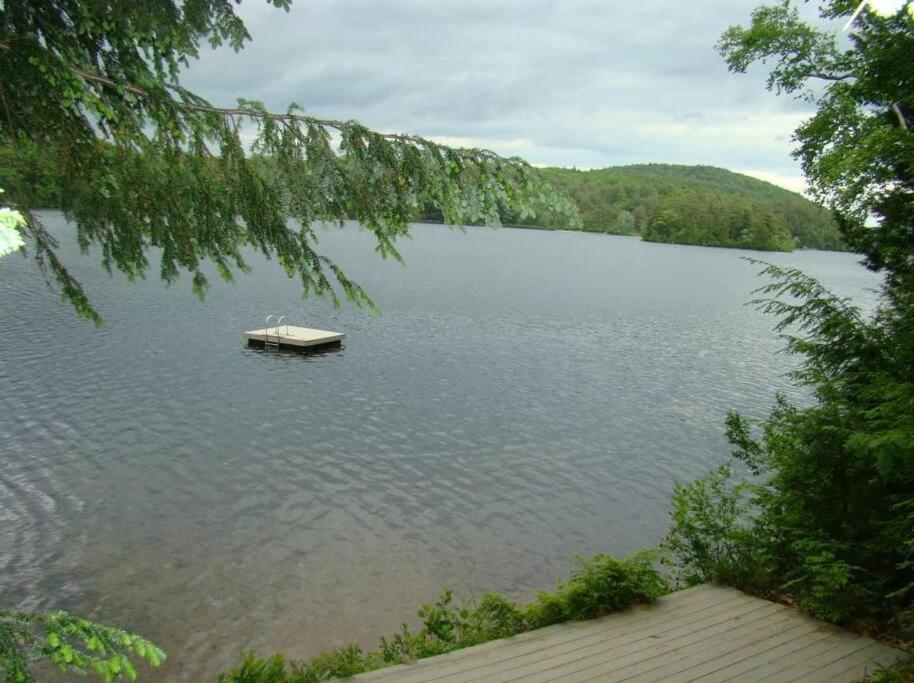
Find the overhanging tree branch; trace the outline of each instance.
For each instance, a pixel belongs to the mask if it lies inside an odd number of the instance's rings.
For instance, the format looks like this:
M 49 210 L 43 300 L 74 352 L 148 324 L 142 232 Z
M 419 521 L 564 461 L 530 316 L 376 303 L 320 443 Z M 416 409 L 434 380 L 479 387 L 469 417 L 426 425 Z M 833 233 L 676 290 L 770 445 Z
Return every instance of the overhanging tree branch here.
M 318 118 L 290 112 L 283 113 L 271 112 L 254 107 L 219 107 L 208 104 L 178 100 L 174 100 L 175 106 L 188 111 L 211 113 L 227 117 L 240 116 L 282 122 L 292 122 L 325 127 L 342 132 L 351 124 L 338 120 Z M 142 88 L 133 84 L 117 82 L 98 73 L 82 68 L 71 66 L 71 72 L 88 82 L 106 86 L 131 94 L 146 100 L 150 99 L 150 94 Z M 421 136 L 398 133 L 376 133 L 382 138 L 393 141 L 424 145 L 431 142 Z M 165 84 L 166 88 L 183 95 L 190 95 L 187 91 L 172 85 Z M 0 50 L 6 51 L 11 49 L 9 42 L 0 42 Z M 482 150 L 486 153 L 496 157 L 494 152 Z
M 303 294 L 324 295 L 339 303 L 330 278 L 357 304 L 372 305 L 366 293 L 316 250 L 312 222 L 354 219 L 374 233 L 380 255 L 398 257 L 395 241 L 409 233 L 409 222 L 429 206 L 440 210 L 446 223 L 498 223 L 502 210 L 524 218 L 541 209 L 577 221 L 577 209 L 567 198 L 555 192 L 528 163 L 483 149 L 445 147 L 420 136 L 372 131 L 358 122 L 308 116 L 294 104 L 284 113 L 271 112 L 258 102 L 239 99 L 236 107 L 218 107 L 179 85 L 176 74 L 204 37 L 239 45 L 247 36 L 230 0 L 169 0 L 133 5 L 113 21 L 102 8 L 72 0 L 44 0 L 51 5 L 39 11 L 27 0 L 8 0 L 0 17 L 0 77 L 12 96 L 6 128 L 9 138 L 18 137 L 30 154 L 52 159 L 62 209 L 75 224 L 80 247 L 100 246 L 103 266 L 140 278 L 149 270 L 149 255 L 158 249 L 161 278 L 172 283 L 184 271 L 191 273 L 193 289 L 201 297 L 209 284 L 201 264 L 212 261 L 223 279 L 247 268 L 244 249 L 251 248 L 276 261 L 290 277 L 300 278 Z M 48 240 L 37 244 L 64 295 L 83 315 L 98 319 L 60 261 L 52 259 Z M 31 208 L 21 192 L 11 197 L 27 216 Z M 21 175 L 34 160 L 21 157 L 13 174 Z M 241 137 L 241 123 L 254 124 L 253 140 Z M 200 20 L 210 10 L 217 19 Z M 36 225 L 34 239 L 46 234 Z

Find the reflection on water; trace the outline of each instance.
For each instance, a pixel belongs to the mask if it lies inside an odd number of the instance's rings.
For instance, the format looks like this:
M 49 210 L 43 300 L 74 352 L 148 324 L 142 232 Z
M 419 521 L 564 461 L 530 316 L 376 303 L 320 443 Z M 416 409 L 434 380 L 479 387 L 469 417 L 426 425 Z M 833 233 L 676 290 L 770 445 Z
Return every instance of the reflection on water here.
M 155 279 L 133 284 L 109 277 L 64 238 L 64 249 L 108 324 L 99 330 L 78 318 L 49 294 L 29 259 L 9 257 L 0 262 L 0 444 L 0 603 L 28 608 L 61 607 L 140 631 L 171 654 L 161 678 L 199 680 L 228 668 L 245 649 L 282 650 L 299 657 L 352 641 L 373 646 L 378 634 L 394 629 L 446 583 L 461 592 L 499 590 L 522 598 L 562 576 L 573 553 L 624 552 L 658 541 L 666 527 L 666 505 L 674 482 L 700 475 L 728 455 L 721 422 L 728 407 L 764 415 L 778 390 L 789 390 L 771 321 L 744 305 L 759 282 L 740 251 L 644 244 L 631 238 L 515 230 L 452 232 L 438 226 L 418 226 L 403 248 L 406 266 L 377 259 L 368 234 L 351 227 L 324 232 L 321 243 L 374 296 L 382 315 L 300 298 L 297 283 L 252 254 L 254 273 L 231 285 L 217 282 L 205 305 L 193 298 L 187 281 L 167 290 Z M 278 310 L 293 324 L 346 331 L 346 346 L 315 355 L 247 349 L 240 335 Z M 846 254 L 809 252 L 762 257 L 803 268 L 845 294 L 871 301 L 876 279 Z M 61 217 L 47 214 L 48 228 L 66 236 Z

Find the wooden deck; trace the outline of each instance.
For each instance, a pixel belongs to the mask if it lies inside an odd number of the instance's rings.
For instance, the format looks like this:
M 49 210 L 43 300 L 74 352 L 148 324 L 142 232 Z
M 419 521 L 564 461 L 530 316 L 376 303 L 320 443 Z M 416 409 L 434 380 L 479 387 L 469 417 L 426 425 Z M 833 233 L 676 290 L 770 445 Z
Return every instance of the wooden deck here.
M 805 616 L 794 609 L 746 595 L 734 589 L 705 585 L 668 595 L 651 606 L 642 606 L 595 620 L 557 625 L 444 655 L 357 676 L 358 681 L 378 681 L 455 683 L 459 681 L 683 681 L 859 681 L 876 668 L 877 663 L 890 664 L 908 654 Z

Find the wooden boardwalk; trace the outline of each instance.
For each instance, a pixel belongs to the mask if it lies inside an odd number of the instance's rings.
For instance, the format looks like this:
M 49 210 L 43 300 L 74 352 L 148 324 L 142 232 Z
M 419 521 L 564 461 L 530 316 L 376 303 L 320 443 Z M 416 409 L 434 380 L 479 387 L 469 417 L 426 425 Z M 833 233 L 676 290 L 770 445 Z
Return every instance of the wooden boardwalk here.
M 746 595 L 734 589 L 705 585 L 665 596 L 654 605 L 638 607 L 595 620 L 560 624 L 444 655 L 360 675 L 358 681 L 381 681 L 450 683 L 476 681 L 710 681 L 860 681 L 880 663 L 889 664 L 908 654 L 805 616 L 794 609 Z

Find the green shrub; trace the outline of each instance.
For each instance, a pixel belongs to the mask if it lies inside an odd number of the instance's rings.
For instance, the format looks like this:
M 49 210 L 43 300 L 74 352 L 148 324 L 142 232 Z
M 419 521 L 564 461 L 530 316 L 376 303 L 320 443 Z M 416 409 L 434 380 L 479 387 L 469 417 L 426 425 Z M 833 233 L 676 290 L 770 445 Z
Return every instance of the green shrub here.
M 876 597 L 858 581 L 858 576 L 863 570 L 839 558 L 849 553 L 833 542 L 803 538 L 792 545 L 797 562 L 788 571 L 782 589 L 797 596 L 797 605 L 818 618 L 833 622 L 842 622 L 855 613 L 860 613 L 860 607 Z
M 487 594 L 471 609 L 454 605 L 452 591 L 446 588 L 435 603 L 422 605 L 418 613 L 422 625 L 414 631 L 404 624 L 399 631 L 389 637 L 381 637 L 378 651 L 364 653 L 356 645 L 323 654 L 305 663 L 289 662 L 279 655 L 261 659 L 249 653 L 237 668 L 219 677 L 221 683 L 315 683 L 444 653 L 568 620 L 590 618 L 627 608 L 637 603 L 652 602 L 669 590 L 667 584 L 653 567 L 654 554 L 640 553 L 622 560 L 601 554 L 587 560 L 577 559 L 577 566 L 566 580 L 560 583 L 554 593 L 541 592 L 533 604 L 521 607 L 494 592 Z
M 874 673 L 867 676 L 865 680 L 868 683 L 914 683 L 914 660 L 909 660 L 886 667 L 880 666 Z
M 527 606 L 524 611 L 524 619 L 531 629 L 540 628 L 568 620 L 564 601 L 557 595 L 539 591 L 537 595 L 537 601 Z
M 736 483 L 731 482 L 732 471 L 729 465 L 724 465 L 705 476 L 685 485 L 676 484 L 671 504 L 672 525 L 661 546 L 665 563 L 672 566 L 674 577 L 678 583 L 688 585 L 710 582 L 746 588 L 758 581 L 758 548 L 753 533 L 750 493 L 753 487 L 746 482 Z
M 569 578 L 558 586 L 557 596 L 563 604 L 566 619 L 587 619 L 623 609 L 640 602 L 652 602 L 669 590 L 667 584 L 657 573 L 651 565 L 651 556 L 647 554 L 638 555 L 626 560 L 618 560 L 608 555 L 600 554 L 589 560 L 577 559 L 578 565 Z
M 343 648 L 322 654 L 297 669 L 296 674 L 299 678 L 291 680 L 295 683 L 315 683 L 332 679 L 349 677 L 379 667 L 375 656 L 366 656 L 359 647 L 352 645 Z
M 217 680 L 221 683 L 315 683 L 351 676 L 378 668 L 383 664 L 373 655 L 366 655 L 356 646 L 349 646 L 344 648 L 324 653 L 304 664 L 289 661 L 281 654 L 275 654 L 266 658 L 259 658 L 252 652 L 247 654 L 239 666 L 226 674 L 221 674 Z
M 266 658 L 257 658 L 254 652 L 247 653 L 240 665 L 229 673 L 220 675 L 218 681 L 231 681 L 235 683 L 301 683 L 301 677 L 297 677 L 296 673 L 288 669 L 286 660 L 280 653 Z
M 507 637 L 529 629 L 523 613 L 516 604 L 495 593 L 489 593 L 484 595 L 477 609 L 473 611 L 469 618 L 469 632 L 475 635 L 480 642 Z

